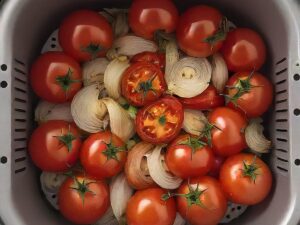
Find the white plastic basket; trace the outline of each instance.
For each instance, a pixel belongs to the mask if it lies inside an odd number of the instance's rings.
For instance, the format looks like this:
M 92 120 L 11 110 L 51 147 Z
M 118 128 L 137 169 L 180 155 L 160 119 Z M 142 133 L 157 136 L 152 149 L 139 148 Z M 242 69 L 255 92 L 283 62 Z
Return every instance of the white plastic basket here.
M 61 216 L 49 207 L 41 197 L 37 173 L 27 155 L 27 139 L 31 131 L 33 123 L 33 116 L 32 112 L 35 102 L 28 85 L 28 69 L 33 61 L 38 55 L 43 44 L 65 15 L 73 10 L 81 8 L 91 8 L 99 10 L 103 7 L 113 7 L 124 8 L 129 6 L 130 1 L 94 0 L 6 0 L 0 7 L 0 136 L 0 177 L 1 181 L 0 190 L 0 224 L 11 225 L 64 225 L 69 224 Z M 275 94 L 274 107 L 267 116 L 267 128 L 274 145 L 269 158 L 275 181 L 272 193 L 268 199 L 259 205 L 250 208 L 239 218 L 231 223 L 233 224 L 270 225 L 295 225 L 300 221 L 300 129 L 300 29 L 300 12 L 299 1 L 295 0 L 189 0 L 182 1 L 177 0 L 178 7 L 183 10 L 192 5 L 204 3 L 214 5 L 224 12 L 231 20 L 236 22 L 238 26 L 250 26 L 259 31 L 264 37 L 268 46 L 268 64 L 264 69 L 264 73 L 268 75 L 275 85 Z

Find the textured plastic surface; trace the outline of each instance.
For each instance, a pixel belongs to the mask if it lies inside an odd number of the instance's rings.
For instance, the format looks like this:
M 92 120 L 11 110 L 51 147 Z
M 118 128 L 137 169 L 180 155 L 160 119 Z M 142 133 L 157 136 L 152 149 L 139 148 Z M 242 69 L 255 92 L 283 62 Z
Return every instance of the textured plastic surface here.
M 57 28 L 63 16 L 75 9 L 82 8 L 89 8 L 100 9 L 104 7 L 128 7 L 130 1 L 86 0 L 8 0 L 1 5 L 0 14 L 0 114 L 0 127 L 1 131 L 0 140 L 0 175 L 1 179 L 0 192 L 0 216 L 5 225 L 67 225 L 68 223 L 46 204 L 40 196 L 37 174 L 30 162 L 26 152 L 28 136 L 31 132 L 33 119 L 32 112 L 34 99 L 28 87 L 28 68 L 53 30 Z M 259 205 L 248 209 L 239 219 L 235 220 L 230 224 L 273 225 L 293 225 L 299 223 L 300 213 L 300 166 L 300 137 L 300 109 L 300 67 L 299 6 L 296 0 L 201 0 L 181 1 L 177 0 L 178 6 L 183 10 L 189 6 L 201 3 L 206 3 L 217 6 L 233 21 L 239 26 L 250 26 L 258 30 L 264 37 L 269 48 L 268 61 L 264 73 L 268 75 L 274 84 L 276 93 L 273 110 L 267 116 L 269 134 L 274 144 L 272 152 L 268 160 L 271 164 L 275 180 L 273 193 L 266 201 Z

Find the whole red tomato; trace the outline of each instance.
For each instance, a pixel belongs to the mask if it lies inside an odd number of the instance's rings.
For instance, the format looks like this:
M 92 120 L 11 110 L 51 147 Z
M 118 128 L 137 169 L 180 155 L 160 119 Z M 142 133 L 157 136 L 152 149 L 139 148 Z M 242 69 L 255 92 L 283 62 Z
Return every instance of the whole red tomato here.
M 32 66 L 30 74 L 30 79 L 31 85 L 34 91 L 38 96 L 44 100 L 54 103 L 63 103 L 71 100 L 74 96 L 80 89 L 82 85 L 81 81 L 82 77 L 80 65 L 73 59 L 65 54 L 61 52 L 49 52 L 42 55 L 36 60 Z
M 272 175 L 268 166 L 259 158 L 253 154 L 240 153 L 236 155 L 229 157 L 221 167 L 220 176 L 220 181 L 221 185 L 229 200 L 235 203 L 247 205 L 252 205 L 257 204 L 265 199 L 269 193 L 271 189 L 272 183 Z
M 207 89 L 204 92 L 197 96 L 190 98 L 179 98 L 184 107 L 185 108 L 190 109 L 203 110 L 207 110 L 212 109 L 217 107 L 222 106 L 225 104 L 225 100 L 223 96 L 219 95 L 217 90 L 214 86 L 210 85 L 209 85 Z
M 245 117 L 238 111 L 227 107 L 220 107 L 213 110 L 209 115 L 208 119 L 209 123 L 206 127 L 205 132 L 205 136 L 211 141 L 214 152 L 218 155 L 225 157 L 235 154 L 240 152 L 247 147 L 245 139 L 244 131 L 247 125 L 247 121 Z
M 256 32 L 250 29 L 246 28 L 238 28 L 233 30 L 228 33 L 227 38 L 221 50 L 225 61 L 229 70 L 235 72 L 252 71 L 256 71 L 260 69 L 264 63 L 266 59 L 266 47 L 264 42 L 260 35 Z
M 168 143 L 178 135 L 181 129 L 183 122 L 183 108 L 180 102 L 176 98 L 169 96 L 167 96 L 155 102 L 151 103 L 138 111 L 136 121 L 136 128 L 137 132 L 141 139 L 147 142 L 156 144 L 163 143 Z
M 30 138 L 29 143 L 28 149 L 32 160 L 37 167 L 44 171 L 53 172 L 62 172 L 66 171 L 76 163 L 79 155 L 79 150 L 81 146 L 80 134 L 76 126 L 67 122 L 63 121 L 53 120 L 42 124 L 34 131 Z
M 224 40 L 225 40 L 227 31 L 225 22 L 221 13 L 216 9 L 212 7 L 204 5 L 201 5 L 190 8 L 181 15 L 176 32 L 178 44 L 181 49 L 187 54 L 191 56 L 198 57 L 206 57 L 211 55 L 218 51 L 221 47 Z
M 237 109 L 246 114 L 246 116 L 250 118 L 255 117 L 259 117 L 268 110 L 272 103 L 273 97 L 273 88 L 271 83 L 266 77 L 259 73 L 255 72 L 240 72 L 235 74 L 231 77 L 227 83 L 227 91 L 230 101 L 228 105 L 229 107 Z
M 162 196 L 167 192 L 160 188 L 151 188 L 146 190 L 137 191 L 129 200 L 127 205 L 126 216 L 128 225 L 173 225 L 176 215 L 176 206 L 175 202 L 173 198 L 166 200 L 167 201 L 162 200 Z
M 60 188 L 58 196 L 58 201 L 59 209 L 63 216 L 72 222 L 78 224 L 93 224 L 102 217 L 107 210 L 110 204 L 109 197 L 109 190 L 107 184 L 102 181 L 92 179 L 88 177 L 81 175 L 76 175 L 73 177 L 67 178 Z
M 164 70 L 165 66 L 165 54 L 161 53 L 147 52 L 142 52 L 132 57 L 131 62 L 132 63 L 142 62 L 146 62 L 151 63 L 157 66 L 162 70 Z
M 82 145 L 80 157 L 81 163 L 85 170 L 88 174 L 99 179 L 107 178 L 112 177 L 119 173 L 122 169 L 126 161 L 127 155 L 124 143 L 120 138 L 108 131 L 93 134 L 86 139 Z
M 112 46 L 113 38 L 113 34 L 112 29 L 110 25 L 103 16 L 96 12 L 88 10 L 80 10 L 70 14 L 69 16 L 65 18 L 59 28 L 59 42 L 65 52 L 77 60 L 81 62 L 90 60 L 96 58 L 100 56 L 104 56 L 107 50 Z
M 204 176 L 205 177 L 194 178 L 187 181 L 182 184 L 179 188 L 177 192 L 180 196 L 177 197 L 177 208 L 182 217 L 186 219 L 191 225 L 214 225 L 218 224 L 225 214 L 227 209 L 227 201 L 224 193 L 218 181 L 212 177 Z
M 172 173 L 178 177 L 185 179 L 192 177 L 201 176 L 205 175 L 209 172 L 212 167 L 213 161 L 213 155 L 212 150 L 196 137 L 187 134 L 185 135 L 181 135 L 176 138 L 168 148 L 166 154 L 165 158 L 167 166 L 171 173 Z
M 158 99 L 163 93 L 166 88 L 166 85 L 162 71 L 155 65 L 148 62 L 139 62 L 134 64 L 133 64 L 124 71 L 122 79 L 122 95 L 127 99 L 129 103 L 135 106 L 142 106 L 150 103 Z
M 178 20 L 178 11 L 172 0 L 134 0 L 129 10 L 129 23 L 130 27 L 135 34 L 144 38 L 148 39 L 152 39 L 157 31 L 163 31 L 167 33 L 172 33 L 176 28 Z

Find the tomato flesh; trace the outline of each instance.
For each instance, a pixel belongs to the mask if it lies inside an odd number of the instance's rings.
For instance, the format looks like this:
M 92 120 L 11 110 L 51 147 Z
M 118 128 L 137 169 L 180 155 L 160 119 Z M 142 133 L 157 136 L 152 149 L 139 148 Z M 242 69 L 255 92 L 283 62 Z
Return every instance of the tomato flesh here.
M 161 69 L 163 70 L 165 67 L 165 54 L 161 53 L 147 52 L 142 52 L 132 57 L 131 62 L 131 63 L 144 62 L 148 62 L 157 66 Z
M 150 63 L 144 62 L 139 62 L 130 66 L 124 73 L 122 79 L 122 92 L 123 96 L 127 99 L 129 103 L 135 106 L 142 106 L 146 104 L 150 103 L 158 99 L 163 93 L 166 88 L 166 85 L 164 79 L 163 74 L 160 69 L 156 66 Z
M 136 126 L 137 132 L 141 138 L 145 141 L 152 143 L 166 143 L 172 140 L 179 133 L 182 126 L 183 120 L 183 109 L 181 104 L 175 97 L 168 96 L 150 104 L 139 111 L 137 115 Z

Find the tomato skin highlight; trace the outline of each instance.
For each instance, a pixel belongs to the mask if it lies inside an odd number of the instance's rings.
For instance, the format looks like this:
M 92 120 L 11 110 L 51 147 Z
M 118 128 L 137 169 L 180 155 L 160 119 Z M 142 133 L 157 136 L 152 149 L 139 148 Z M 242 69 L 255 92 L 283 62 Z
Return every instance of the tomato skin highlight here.
M 109 131 L 105 131 L 90 135 L 84 142 L 81 149 L 80 157 L 81 163 L 88 174 L 98 179 L 109 178 L 114 176 L 118 174 L 123 168 L 125 164 L 127 157 L 125 146 L 123 142 L 120 138 L 113 134 Z M 114 158 L 109 158 L 106 154 L 105 156 L 105 151 L 108 151 L 108 144 L 112 144 L 116 148 L 123 148 L 115 154 L 116 159 Z
M 227 157 L 231 155 L 236 154 L 240 152 L 247 147 L 245 139 L 244 131 L 247 125 L 247 121 L 245 117 L 239 111 L 226 107 L 220 107 L 215 109 L 209 114 L 208 118 L 209 122 L 217 127 L 212 130 L 211 134 L 212 143 L 212 147 L 215 153 L 216 154 L 223 157 Z
M 141 139 L 145 141 L 150 143 L 157 144 L 168 143 L 178 135 L 181 129 L 183 122 L 184 117 L 182 104 L 174 97 L 170 96 L 165 96 L 167 97 L 162 98 L 155 102 L 151 103 L 147 105 L 143 108 L 138 111 L 136 119 L 136 130 Z
M 166 85 L 162 71 L 158 67 L 151 63 L 147 62 L 138 62 L 133 64 L 125 70 L 122 77 L 121 86 L 122 94 L 127 100 L 131 105 L 138 106 L 143 106 L 152 102 L 160 98 L 165 90 L 166 89 Z
M 131 63 L 143 62 L 147 62 L 153 64 L 157 66 L 162 70 L 164 70 L 165 66 L 165 54 L 161 53 L 147 52 L 143 52 L 136 55 L 131 58 Z
M 255 72 L 254 73 L 250 72 L 240 72 L 235 74 L 231 77 L 227 83 L 227 85 L 232 87 L 236 86 L 240 79 L 245 80 L 250 77 L 250 84 L 254 86 L 249 92 L 243 94 L 242 96 L 238 98 L 236 107 L 232 102 L 227 103 L 229 107 L 236 109 L 246 114 L 247 117 L 250 118 L 258 117 L 264 114 L 270 107 L 272 103 L 273 99 L 273 87 L 270 81 L 263 75 L 259 73 Z M 229 97 L 234 97 L 237 91 L 237 90 L 233 88 L 227 90 Z
M 82 85 L 81 81 L 82 77 L 80 65 L 73 59 L 67 55 L 61 52 L 48 52 L 41 55 L 34 63 L 31 68 L 30 74 L 30 78 L 31 86 L 34 92 L 42 99 L 52 103 L 62 103 L 66 102 L 71 101 L 74 96 L 80 89 Z M 69 71 L 71 71 L 70 78 L 75 81 L 71 83 L 69 88 L 66 92 L 59 83 L 56 79 L 63 76 L 67 75 Z
M 175 175 L 184 179 L 187 179 L 191 177 L 204 176 L 209 172 L 212 167 L 213 163 L 213 155 L 212 151 L 208 146 L 196 147 L 194 151 L 192 147 L 183 143 L 187 142 L 191 135 L 187 134 L 185 135 L 181 135 L 176 138 L 170 145 L 167 150 L 165 157 L 165 161 L 169 170 Z
M 106 183 L 102 181 L 98 180 L 94 180 L 90 178 L 80 175 L 76 175 L 76 179 L 81 183 L 84 179 L 86 183 L 93 182 L 86 186 L 94 193 L 89 192 L 85 193 L 84 198 L 84 205 L 80 195 L 77 191 L 71 188 L 77 187 L 73 178 L 69 178 L 64 182 L 60 188 L 58 196 L 58 203 L 60 211 L 65 218 L 76 224 L 92 224 L 96 222 L 104 215 L 108 208 L 110 203 L 109 196 L 109 189 Z
M 227 38 L 222 47 L 221 52 L 223 56 L 229 70 L 233 72 L 254 71 L 258 71 L 262 67 L 265 62 L 266 58 L 266 48 L 265 44 L 263 40 L 259 34 L 253 30 L 246 28 L 236 28 L 228 33 Z
M 53 120 L 54 121 L 49 121 L 39 126 L 32 134 L 29 141 L 28 149 L 32 160 L 37 167 L 44 171 L 51 172 L 65 172 L 76 163 L 79 156 L 79 150 L 81 146 L 80 134 L 77 128 L 74 124 L 63 121 Z M 67 146 L 62 143 L 58 138 L 58 136 L 65 135 L 69 132 L 76 138 L 72 141 L 72 147 L 69 152 Z
M 192 98 L 179 98 L 179 99 L 185 108 L 190 109 L 203 110 L 207 110 L 215 108 L 220 106 L 224 106 L 225 104 L 225 100 L 223 96 L 219 95 L 219 94 L 214 86 L 210 85 L 209 85 L 207 89 L 202 93 L 199 95 Z
M 234 155 L 228 158 L 224 163 L 221 168 L 220 175 L 220 182 L 223 189 L 227 196 L 230 201 L 235 203 L 247 205 L 252 205 L 257 204 L 262 201 L 267 197 L 270 192 L 272 185 L 272 175 L 270 170 L 268 166 L 258 157 L 255 158 L 255 154 L 239 153 L 241 154 Z M 253 163 L 254 159 L 257 167 L 257 174 L 255 182 L 249 177 L 243 176 L 244 162 L 248 164 Z
M 204 5 L 200 5 L 191 8 L 184 12 L 180 17 L 176 32 L 177 39 L 180 49 L 190 56 L 197 57 L 207 57 L 217 52 L 222 46 L 223 40 L 216 41 L 213 45 L 206 42 L 205 43 L 205 39 L 210 37 L 214 35 L 218 32 L 223 19 L 222 14 L 216 9 L 212 7 Z
M 168 192 L 160 188 L 150 188 L 144 190 L 138 191 L 129 199 L 126 212 L 126 216 L 128 225 L 173 225 L 176 215 L 176 208 L 175 199 L 171 198 L 165 201 L 161 199 L 163 195 Z
M 172 0 L 153 0 L 149 1 L 143 0 L 145 1 L 135 0 L 132 4 L 129 10 L 129 23 L 130 27 L 134 33 L 138 36 L 148 39 L 153 39 L 155 32 L 161 30 L 167 33 L 172 33 L 176 28 L 178 21 L 178 17 L 179 17 L 177 9 Z
M 227 209 L 227 201 L 224 193 L 219 183 L 216 179 L 206 176 L 195 178 L 190 179 L 189 184 L 187 180 L 180 186 L 177 192 L 179 194 L 186 194 L 190 193 L 189 186 L 190 184 L 193 189 L 197 189 L 197 184 L 200 191 L 204 191 L 199 198 L 205 207 L 193 204 L 194 205 L 189 206 L 186 198 L 182 196 L 176 196 L 177 208 L 182 217 L 186 219 L 191 225 L 214 225 L 218 224 L 225 214 Z
M 98 57 L 104 56 L 107 50 L 112 46 L 113 38 L 113 33 L 112 29 L 110 25 L 104 17 L 98 13 L 90 10 L 79 10 L 72 13 L 64 19 L 59 28 L 59 42 L 65 52 L 71 56 L 75 59 L 80 62 L 84 62 Z

